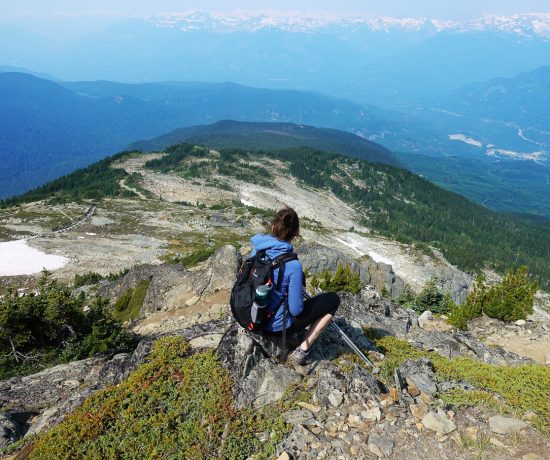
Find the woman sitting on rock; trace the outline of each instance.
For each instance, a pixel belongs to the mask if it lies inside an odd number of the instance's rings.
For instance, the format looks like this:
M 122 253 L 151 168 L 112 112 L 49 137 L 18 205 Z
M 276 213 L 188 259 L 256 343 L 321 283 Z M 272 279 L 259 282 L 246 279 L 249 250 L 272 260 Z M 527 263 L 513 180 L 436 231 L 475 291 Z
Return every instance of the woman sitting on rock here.
M 302 288 L 305 284 L 302 266 L 299 260 L 291 260 L 285 264 L 281 286 L 279 290 L 275 289 L 270 294 L 267 308 L 272 315 L 265 327 L 266 332 L 280 334 L 285 328 L 287 335 L 295 334 L 299 337 L 303 336 L 301 343 L 292 353 L 288 359 L 293 363 L 299 365 L 304 364 L 314 343 L 321 333 L 331 322 L 340 304 L 340 299 L 336 293 L 323 293 L 304 302 Z M 291 208 L 284 208 L 277 213 L 271 224 L 271 234 L 259 234 L 252 237 L 251 242 L 253 246 L 252 256 L 258 251 L 266 250 L 267 255 L 272 259 L 285 253 L 293 253 L 292 240 L 299 235 L 300 228 L 298 214 Z M 285 298 L 287 302 L 286 324 L 283 324 Z M 277 281 L 279 269 L 275 269 L 273 278 Z M 309 325 L 309 331 L 304 331 Z

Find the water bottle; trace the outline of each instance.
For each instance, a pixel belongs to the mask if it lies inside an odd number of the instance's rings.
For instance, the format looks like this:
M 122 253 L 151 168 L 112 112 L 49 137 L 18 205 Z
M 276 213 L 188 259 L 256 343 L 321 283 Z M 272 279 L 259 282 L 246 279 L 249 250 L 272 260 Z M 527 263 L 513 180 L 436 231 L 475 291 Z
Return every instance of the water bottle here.
M 253 324 L 257 327 L 261 327 L 265 318 L 265 308 L 267 305 L 269 292 L 272 288 L 268 285 L 261 285 L 256 288 L 255 294 L 255 299 L 251 308 L 251 319 Z

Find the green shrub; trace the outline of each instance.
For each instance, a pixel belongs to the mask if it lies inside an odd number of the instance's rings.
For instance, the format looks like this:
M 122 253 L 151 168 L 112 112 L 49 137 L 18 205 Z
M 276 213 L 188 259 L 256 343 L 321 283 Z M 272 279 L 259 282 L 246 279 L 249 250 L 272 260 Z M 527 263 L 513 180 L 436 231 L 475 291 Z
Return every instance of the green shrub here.
M 127 351 L 133 349 L 137 343 L 137 338 L 121 327 L 119 322 L 114 318 L 110 312 L 109 303 L 106 299 L 97 298 L 94 302 L 87 314 L 88 328 L 86 335 L 81 339 L 72 339 L 63 353 L 64 361 L 68 361 L 90 357 L 100 352 L 110 350 Z
M 482 272 L 476 279 L 471 290 L 463 304 L 457 306 L 450 312 L 448 322 L 459 329 L 466 330 L 468 321 L 481 315 L 483 311 L 483 306 L 487 293 L 487 288 L 485 284 L 485 278 Z
M 324 291 L 330 291 L 334 292 L 343 291 L 347 291 L 357 295 L 360 292 L 362 285 L 359 274 L 351 271 L 351 266 L 346 266 L 338 265 L 338 266 L 333 276 L 327 269 L 321 275 L 321 279 L 314 275 L 311 282 L 312 287 L 321 289 Z
M 37 441 L 30 455 L 30 459 L 98 459 L 113 458 L 122 459 L 149 458 L 180 459 L 211 459 L 216 458 L 245 459 L 256 453 L 261 458 L 272 458 L 276 446 L 290 429 L 280 415 L 283 407 L 276 404 L 260 410 L 246 409 L 238 410 L 234 407 L 232 393 L 233 382 L 229 373 L 221 364 L 213 351 L 191 354 L 187 343 L 180 337 L 164 337 L 157 341 L 148 360 L 132 373 L 129 378 L 117 386 L 99 392 L 86 400 L 82 406 Z M 264 434 L 263 441 L 259 440 L 259 434 Z M 288 397 L 287 402 L 296 400 Z
M 77 288 L 85 285 L 96 284 L 102 279 L 106 279 L 112 282 L 120 278 L 128 273 L 129 269 L 125 269 L 118 272 L 109 273 L 108 275 L 104 276 L 96 272 L 89 271 L 81 275 L 77 273 L 74 278 L 73 284 L 73 288 Z
M 127 310 L 130 300 L 131 299 L 133 294 L 133 290 L 132 288 L 128 288 L 122 293 L 115 303 L 114 308 L 115 312 L 122 312 Z
M 76 273 L 73 284 L 73 288 L 77 288 L 86 285 L 92 284 L 96 284 L 103 278 L 100 274 L 96 272 L 89 271 L 81 275 Z
M 121 270 L 118 272 L 112 272 L 108 274 L 105 278 L 111 282 L 116 280 L 122 277 L 128 273 L 129 271 L 129 269 L 127 268 L 122 270 Z
M 437 278 L 432 277 L 426 284 L 419 294 L 415 296 L 408 284 L 403 291 L 394 301 L 405 308 L 411 308 L 420 313 L 428 310 L 434 313 L 442 314 L 446 314 L 452 311 L 457 307 L 449 292 L 444 294 L 440 291 Z
M 10 289 L 6 295 L 0 299 L 0 372 L 0 379 L 36 372 L 48 366 L 71 359 L 79 359 L 88 357 L 98 351 L 121 348 L 120 352 L 131 348 L 132 337 L 105 311 L 106 305 L 105 300 L 97 299 L 87 314 L 83 310 L 85 296 L 72 297 L 70 288 L 59 285 L 46 271 L 39 281 L 37 291 L 20 297 L 15 289 Z
M 432 277 L 416 297 L 415 302 L 413 307 L 416 311 L 421 312 L 428 310 L 434 313 L 443 313 L 441 306 L 443 299 L 443 295 L 439 289 L 437 277 Z
M 530 282 L 527 267 L 523 266 L 514 271 L 510 269 L 499 284 L 489 289 L 483 305 L 483 311 L 487 316 L 505 321 L 515 321 L 520 319 L 524 319 L 533 312 L 533 306 L 534 296 L 538 287 L 537 281 Z
M 208 247 L 206 248 L 200 249 L 190 253 L 184 256 L 179 258 L 179 261 L 184 267 L 189 268 L 193 267 L 202 262 L 206 260 L 216 251 L 217 247 Z
M 405 308 L 411 308 L 415 309 L 416 305 L 415 304 L 416 297 L 413 292 L 409 285 L 406 285 L 403 291 L 395 300 L 396 304 L 397 303 Z
M 514 271 L 510 269 L 501 282 L 489 288 L 485 284 L 485 277 L 481 273 L 477 278 L 471 291 L 463 304 L 454 308 L 450 313 L 448 322 L 457 328 L 465 330 L 469 320 L 484 314 L 490 317 L 506 321 L 513 321 L 526 318 L 533 310 L 534 296 L 537 290 L 538 283 L 529 280 L 527 267 L 523 266 Z

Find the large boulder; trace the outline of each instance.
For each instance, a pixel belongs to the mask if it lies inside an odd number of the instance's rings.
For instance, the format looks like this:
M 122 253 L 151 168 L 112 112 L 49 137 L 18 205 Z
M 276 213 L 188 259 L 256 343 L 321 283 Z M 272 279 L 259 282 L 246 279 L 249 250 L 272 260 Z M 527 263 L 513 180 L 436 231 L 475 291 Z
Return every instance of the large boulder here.
M 383 298 L 373 297 L 363 301 L 358 297 L 348 293 L 340 293 L 341 302 L 337 315 L 345 319 L 346 323 L 359 331 L 365 328 L 369 329 L 378 336 L 390 335 L 407 341 L 419 349 L 430 351 L 435 351 L 444 356 L 451 358 L 462 356 L 472 356 L 486 363 L 515 365 L 532 362 L 528 359 L 506 351 L 499 347 L 489 347 L 485 345 L 469 333 L 464 331 L 444 332 L 433 330 L 425 330 L 415 326 L 417 319 L 411 311 L 406 310 L 399 305 Z
M 242 258 L 238 251 L 232 246 L 228 245 L 218 249 L 200 268 L 189 270 L 178 264 L 144 265 L 135 267 L 122 277 L 114 282 L 102 285 L 98 291 L 98 295 L 109 298 L 114 302 L 127 289 L 134 288 L 141 282 L 146 280 L 150 282 L 140 313 L 141 316 L 146 316 L 157 311 L 169 310 L 194 303 L 201 297 L 209 295 L 221 290 L 228 290 L 233 286 Z
M 248 406 L 259 407 L 277 400 L 281 398 L 288 386 L 301 380 L 301 375 L 293 369 L 280 362 L 285 354 L 278 337 L 271 337 L 253 334 L 246 331 L 234 322 L 221 341 L 217 350 L 220 358 L 231 374 L 235 382 L 234 391 L 236 406 L 241 407 Z
M 339 265 L 346 266 L 350 266 L 354 272 L 359 273 L 362 284 L 370 284 L 371 278 L 368 268 L 349 256 L 335 249 L 324 246 L 317 243 L 305 243 L 296 249 L 304 269 L 313 274 L 320 274 L 326 270 L 334 273 Z

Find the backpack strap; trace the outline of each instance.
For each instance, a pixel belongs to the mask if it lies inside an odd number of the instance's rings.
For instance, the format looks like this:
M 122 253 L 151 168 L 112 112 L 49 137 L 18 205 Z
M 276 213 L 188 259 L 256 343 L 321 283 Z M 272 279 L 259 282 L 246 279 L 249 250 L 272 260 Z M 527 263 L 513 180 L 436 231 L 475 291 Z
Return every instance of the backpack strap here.
M 293 253 L 285 253 L 278 256 L 273 260 L 272 265 L 272 269 L 279 268 L 278 279 L 275 288 L 278 291 L 280 291 L 282 284 L 284 273 L 284 265 L 288 262 L 294 260 L 298 260 L 298 257 L 296 253 L 292 252 Z

